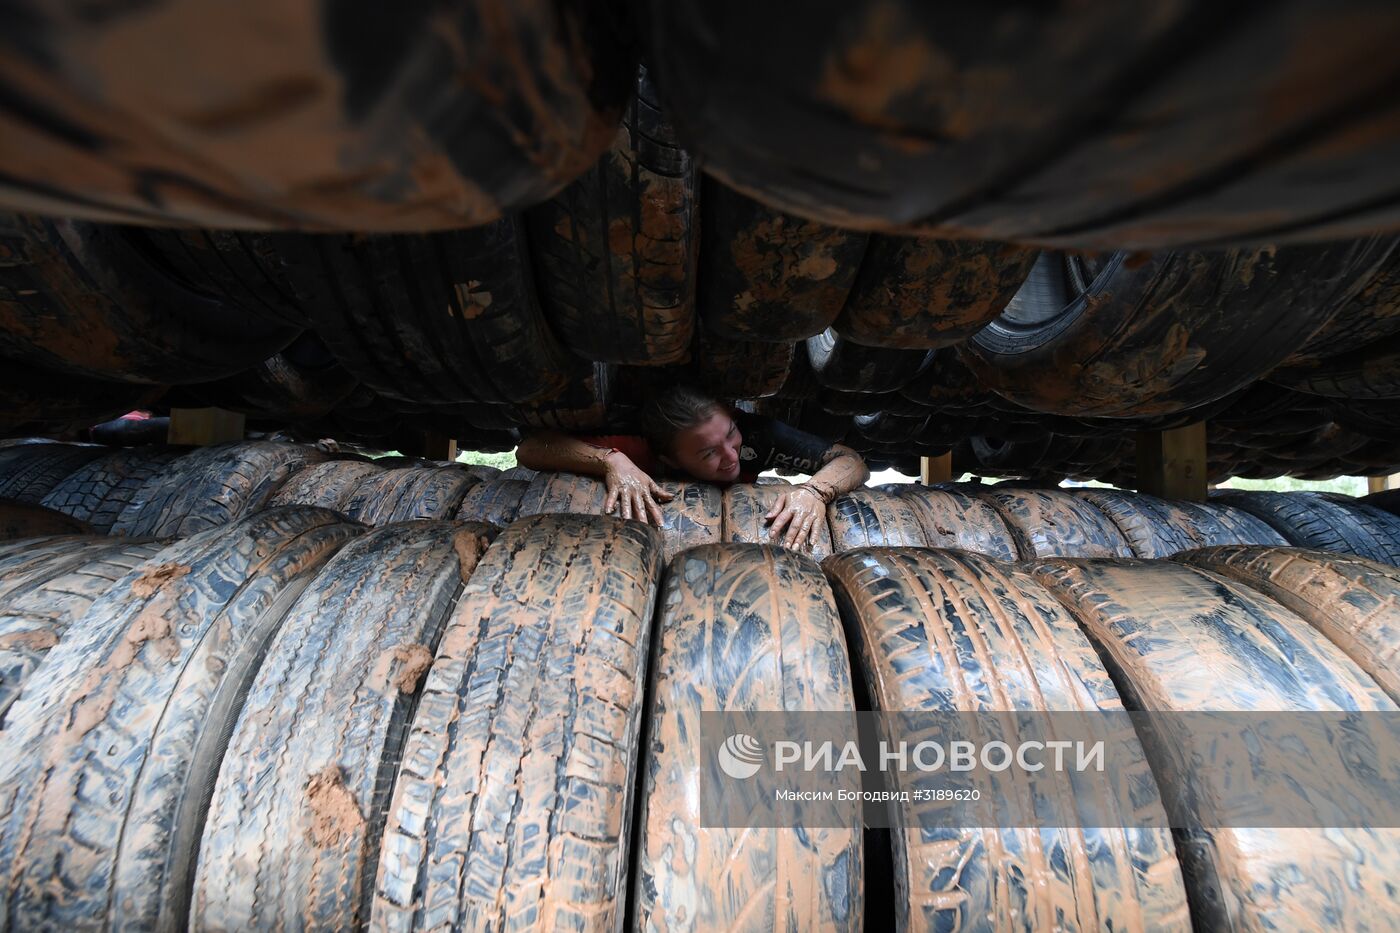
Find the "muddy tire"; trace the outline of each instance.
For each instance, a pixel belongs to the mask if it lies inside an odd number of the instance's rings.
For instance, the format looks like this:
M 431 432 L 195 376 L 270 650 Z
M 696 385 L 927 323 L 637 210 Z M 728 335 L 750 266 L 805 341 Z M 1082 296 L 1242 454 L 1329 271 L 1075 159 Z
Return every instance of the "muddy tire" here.
M 112 525 L 111 534 L 131 536 L 182 536 L 229 523 L 242 516 L 259 510 L 287 479 L 306 466 L 327 459 L 325 454 L 312 448 L 277 442 L 254 441 L 233 443 L 197 449 L 176 461 L 171 467 L 153 476 L 136 492 Z
M 918 507 L 903 495 L 870 489 L 858 489 L 834 499 L 827 507 L 834 553 L 865 547 L 929 547 Z
M 0 479 L 0 499 L 10 499 L 39 505 L 49 493 L 75 471 L 108 453 L 109 448 L 93 445 L 48 444 L 20 448 L 20 455 L 7 458 Z
M 567 432 L 599 429 L 605 427 L 613 394 L 614 368 L 611 364 L 595 363 L 574 370 L 562 392 L 552 399 L 536 403 L 508 407 L 509 417 L 517 424 L 538 428 Z
M 1293 612 L 1323 633 L 1384 689 L 1391 699 L 1400 704 L 1400 667 L 1394 659 L 1394 646 L 1400 642 L 1400 575 L 1394 567 L 1350 556 L 1303 549 L 1237 546 L 1196 550 L 1177 556 L 1177 561 L 1229 578 L 1258 591 Z
M 1370 282 L 1298 351 L 1284 362 L 1284 370 L 1308 367 L 1327 358 L 1349 353 L 1383 340 L 1400 335 L 1400 250 L 1394 250 L 1386 263 L 1373 277 Z M 1278 374 L 1270 374 L 1271 380 Z
M 1201 546 L 1241 544 L 1283 546 L 1289 544 L 1288 539 L 1267 523 L 1245 510 L 1217 498 L 1202 504 L 1182 502 L 1176 504 L 1200 520 L 1192 529 L 1199 537 Z
M 1382 512 L 1384 520 L 1365 507 L 1354 507 L 1307 493 L 1252 492 L 1231 492 L 1218 496 L 1227 504 L 1236 506 L 1268 524 L 1292 545 L 1357 556 L 1394 566 L 1400 564 L 1400 539 L 1392 533 L 1391 516 Z
M 790 485 L 758 482 L 753 484 L 730 484 L 723 492 L 723 526 L 722 541 L 728 543 L 768 544 L 776 547 L 782 544 L 781 539 L 775 541 L 771 535 L 771 525 L 766 519 L 767 514 L 773 509 L 779 497 L 792 490 Z M 834 552 L 831 531 L 826 514 L 817 519 L 817 544 L 809 551 L 803 550 L 819 563 Z
M 648 3 L 649 56 L 682 136 L 716 177 L 777 207 L 843 227 L 1093 248 L 1160 248 L 1188 242 L 1338 238 L 1396 225 L 1393 175 L 1385 170 L 1399 152 L 1390 108 L 1369 106 L 1394 80 L 1384 52 L 1400 40 L 1400 23 L 1391 7 L 1347 6 L 1355 27 L 1306 64 L 1277 53 L 1307 47 L 1336 23 L 1337 10 L 1304 3 L 1279 4 L 1258 16 L 1233 8 L 1183 7 L 1149 17 L 1136 7 L 1046 7 L 1010 17 L 1002 9 L 931 6 L 917 2 L 805 4 L 801 23 L 777 7 L 759 10 L 744 2 Z M 1269 102 L 1291 80 L 1322 91 L 1269 111 Z M 1236 132 L 1240 113 L 1257 115 L 1247 132 Z
M 467 491 L 479 481 L 465 471 L 452 467 L 425 466 L 383 470 L 368 476 L 351 492 L 344 505 L 344 513 L 353 519 L 375 527 L 414 519 L 450 519 L 455 516 Z
M 1000 560 L 1015 561 L 1018 557 L 1016 540 L 999 513 L 980 498 L 958 491 L 933 489 L 913 484 L 904 484 L 897 494 L 914 506 L 927 546 L 967 550 Z
M 1071 494 L 1083 499 L 1107 515 L 1129 544 L 1133 556 L 1139 558 L 1164 558 L 1198 545 L 1183 526 L 1168 510 L 1171 504 L 1152 495 L 1140 493 L 1131 494 L 1115 490 L 1089 489 L 1074 489 Z
M 469 488 L 461 501 L 455 517 L 459 520 L 484 522 L 503 528 L 515 520 L 530 482 L 525 480 L 495 478 L 485 480 Z
M 351 498 L 361 485 L 384 472 L 384 468 L 376 463 L 350 460 L 330 460 L 323 462 L 310 464 L 292 474 L 267 501 L 265 509 L 289 505 L 299 505 L 323 507 L 344 513 Z
M 73 17 L 37 2 L 14 10 L 19 30 L 6 37 L 2 83 L 16 107 L 0 125 L 8 142 L 0 201 L 33 212 L 220 228 L 381 231 L 454 228 L 484 223 L 547 198 L 593 164 L 612 136 L 636 66 L 618 10 L 585 3 L 515 5 L 506 12 L 481 2 L 461 3 L 439 17 L 382 10 L 374 14 L 302 4 L 228 9 L 203 29 L 190 28 L 204 13 L 195 5 L 176 2 L 152 18 L 129 11 Z M 140 77 L 142 65 L 179 48 L 172 71 Z
M 289 344 L 300 329 L 270 320 L 185 286 L 118 226 L 0 215 L 0 251 L 8 259 L 0 269 L 0 353 L 30 365 L 82 377 L 143 384 L 175 384 L 207 381 L 232 374 L 260 362 Z
M 593 168 L 549 201 L 529 211 L 527 218 L 542 302 L 552 327 L 568 349 L 585 359 L 636 365 L 662 365 L 688 361 L 694 328 L 697 250 L 699 237 L 698 172 L 660 110 L 651 80 L 643 66 L 637 76 L 636 90 L 613 144 Z
M 453 607 L 494 529 L 484 525 L 412 522 L 373 530 L 340 551 L 289 610 L 250 686 L 213 789 L 199 847 L 190 916 L 191 925 L 202 928 L 251 929 L 274 923 L 277 916 L 304 918 L 309 927 L 347 929 L 365 924 L 389 797 L 426 672 Z
M 1325 636 L 1285 608 L 1241 584 L 1170 561 L 1052 561 L 1039 566 L 1035 574 L 1074 615 L 1096 646 L 1129 709 L 1161 711 L 1394 711 L 1396 707 L 1378 685 Z M 1390 922 L 1389 881 L 1400 858 L 1400 834 L 1392 829 L 1330 829 L 1191 828 L 1176 831 L 1177 843 L 1196 929 L 1342 926 L 1351 930 Z M 1191 747 L 1189 730 L 1143 730 L 1143 744 L 1165 800 L 1190 801 L 1220 792 L 1210 784 L 1217 774 L 1210 749 Z M 1307 741 L 1288 734 L 1287 717 L 1277 715 L 1270 742 Z M 1346 763 L 1312 759 L 1309 766 L 1347 770 Z M 1184 769 L 1173 763 L 1198 760 L 1201 765 Z M 1223 812 L 1215 818 L 1228 827 L 1232 814 Z M 1271 896 L 1257 897 L 1262 885 Z
M 806 348 L 816 382 L 827 388 L 851 392 L 874 393 L 896 391 L 917 377 L 923 366 L 929 362 L 929 353 L 925 351 L 882 348 L 862 346 L 829 330 L 806 341 Z
M 59 511 L 47 507 L 14 500 L 0 500 L 0 543 L 29 538 L 58 535 L 92 535 L 101 533 L 90 524 Z
M 289 277 L 318 334 L 342 366 L 383 397 L 418 403 L 475 401 L 492 402 L 527 402 L 549 398 L 561 392 L 574 365 L 548 328 L 535 295 L 528 256 L 519 222 L 510 218 L 481 227 L 438 234 L 356 237 L 319 237 L 290 234 L 279 237 L 278 247 Z
M 561 472 L 542 472 L 532 479 L 521 498 L 517 518 L 534 515 L 555 513 L 601 515 L 606 497 L 606 485 L 594 477 Z
M 1362 288 L 1392 247 L 1389 239 L 1334 244 L 1206 253 L 1114 254 L 1099 260 L 1059 253 L 1043 253 L 1006 311 L 959 349 L 965 361 L 988 389 L 1029 409 L 1058 414 L 1089 416 L 1162 416 L 1207 404 L 1244 388 L 1274 368 L 1334 315 Z
M 638 929 L 743 929 L 858 930 L 862 923 L 864 898 L 863 844 L 857 809 L 851 827 L 726 829 L 702 828 L 698 794 L 682 792 L 705 767 L 700 736 L 702 711 L 767 711 L 822 712 L 849 720 L 853 735 L 855 703 L 844 635 L 829 589 L 819 567 L 805 556 L 780 548 L 733 544 L 702 547 L 683 554 L 669 564 L 662 595 L 642 792 L 637 868 L 633 894 Z
M 94 459 L 81 466 L 53 487 L 43 498 L 42 504 L 90 524 L 99 533 L 107 533 L 136 493 L 148 482 L 165 470 L 171 469 L 182 453 L 179 449 L 156 447 L 119 450 Z
M 835 557 L 824 565 L 853 641 L 873 710 L 971 713 L 1008 709 L 1097 713 L 1122 710 L 1118 692 L 1073 618 L 1034 579 L 986 557 L 953 551 L 869 549 Z M 899 929 L 975 929 L 1007 920 L 1003 891 L 1023 885 L 1037 894 L 1018 901 L 1023 911 L 1013 919 L 1027 930 L 1065 925 L 1081 929 L 1115 929 L 1138 922 L 1151 929 L 1189 930 L 1186 896 L 1170 832 L 1164 829 L 1081 828 L 1072 810 L 1060 828 L 999 828 L 989 801 L 981 828 L 950 826 L 920 827 L 907 806 L 893 809 L 897 822 L 892 829 L 895 921 Z M 1155 811 L 1158 826 L 1166 820 L 1146 759 L 1130 729 L 1122 738 L 1146 814 Z M 1058 778 L 1069 801 L 1085 791 L 1070 788 L 1068 775 Z M 1123 813 L 1124 823 L 1142 817 Z
M 1062 491 L 1025 489 L 993 489 L 978 495 L 998 512 L 1017 541 L 1017 550 L 1023 559 L 1050 557 L 1132 557 L 1133 553 L 1130 545 L 1109 516 L 1088 502 Z
M 703 187 L 703 238 L 700 252 L 701 288 L 699 293 L 700 315 L 705 327 L 718 336 L 737 341 L 789 342 L 802 340 L 823 332 L 833 323 L 845 303 L 866 247 L 867 235 L 780 213 L 707 177 Z
M 323 417 L 349 396 L 359 382 L 353 375 L 338 364 L 316 336 L 307 331 L 283 351 L 242 372 L 215 382 L 190 387 L 188 391 L 211 406 L 242 412 L 254 418 L 287 422 L 308 421 Z
M 11 709 L 3 739 L 11 766 L 0 838 L 7 874 L 9 926 L 22 928 L 57 924 L 177 928 L 185 925 L 183 900 L 210 789 L 245 690 L 289 603 L 337 548 L 362 530 L 326 510 L 302 509 L 265 513 L 170 545 L 133 570 L 95 602 L 44 661 L 45 691 L 27 691 Z
M 1277 370 L 1269 375 L 1269 379 L 1301 392 L 1323 397 L 1344 400 L 1400 400 L 1400 338 L 1390 337 L 1374 344 L 1297 369 Z
M 783 342 L 762 342 L 754 340 L 731 340 L 703 331 L 698 336 L 697 347 L 696 374 L 703 387 L 723 399 L 756 399 L 774 395 L 781 391 L 787 380 L 794 360 L 794 344 Z
M 932 349 L 961 343 L 999 315 L 1023 284 L 1038 256 L 1038 250 L 970 240 L 892 237 L 872 236 L 846 304 L 831 328 L 837 334 L 863 346 L 905 349 Z
M 298 301 L 274 246 L 274 238 L 267 234 L 226 230 L 141 228 L 133 227 L 126 230 L 128 238 L 151 255 L 194 291 L 214 296 L 268 320 L 279 321 L 298 328 L 307 328 L 310 322 Z
M 720 488 L 712 484 L 693 481 L 662 481 L 657 484 L 674 496 L 670 502 L 659 503 L 664 521 L 660 529 L 663 541 L 663 558 L 667 563 L 678 553 L 689 548 L 722 542 L 723 497 Z
M 506 928 L 520 922 L 546 929 L 619 929 L 626 899 L 632 795 L 638 762 L 650 625 L 661 568 L 661 536 L 642 524 L 595 516 L 536 516 L 516 521 L 485 554 L 444 631 L 412 724 L 392 789 L 373 888 L 373 927 L 392 930 Z
M 77 542 L 41 567 L 23 575 L 23 580 L 7 585 L 0 607 L 0 722 L 50 650 L 61 643 L 70 625 L 84 615 L 91 604 L 134 568 L 161 550 L 164 544 L 117 541 L 95 549 L 89 542 Z

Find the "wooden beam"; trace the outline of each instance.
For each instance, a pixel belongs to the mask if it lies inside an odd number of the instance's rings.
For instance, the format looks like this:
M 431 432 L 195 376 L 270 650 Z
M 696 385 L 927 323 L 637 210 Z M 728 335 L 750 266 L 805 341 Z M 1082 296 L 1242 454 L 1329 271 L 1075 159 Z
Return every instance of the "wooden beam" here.
M 951 452 L 937 457 L 921 457 L 921 484 L 928 485 L 943 482 L 950 482 L 952 478 L 952 461 Z
M 425 434 L 422 457 L 431 460 L 456 461 L 458 454 L 457 443 L 455 439 L 447 437 L 446 435 L 429 432 Z
M 173 445 L 207 446 L 232 441 L 242 441 L 245 435 L 246 419 L 244 414 L 217 408 L 172 408 L 166 441 Z
M 1179 428 L 1157 432 L 1142 431 L 1137 434 L 1137 485 L 1139 491 L 1167 498 L 1204 502 L 1207 498 L 1206 426 L 1204 421 Z
M 1379 476 L 1367 477 L 1368 493 L 1375 493 L 1392 489 L 1400 488 L 1400 474 L 1393 474 L 1386 476 Z

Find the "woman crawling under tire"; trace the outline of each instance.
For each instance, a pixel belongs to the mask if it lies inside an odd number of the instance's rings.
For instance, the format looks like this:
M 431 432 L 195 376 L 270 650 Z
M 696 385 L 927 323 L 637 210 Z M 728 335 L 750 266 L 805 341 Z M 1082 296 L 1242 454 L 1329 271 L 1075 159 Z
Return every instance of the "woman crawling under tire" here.
M 774 468 L 811 475 L 809 480 L 784 492 L 767 515 L 772 539 L 782 538 L 785 546 L 810 550 L 815 543 L 826 507 L 834 498 L 863 484 L 870 474 L 861 456 L 846 446 L 828 442 L 769 417 L 734 410 L 715 399 L 686 386 L 673 386 L 648 402 L 642 414 L 642 435 L 574 436 L 539 431 L 522 441 L 517 452 L 518 463 L 531 469 L 565 471 L 599 477 L 607 484 L 605 511 L 661 526 L 662 514 L 658 503 L 672 499 L 656 482 L 669 474 L 714 483 L 753 482 L 761 471 Z

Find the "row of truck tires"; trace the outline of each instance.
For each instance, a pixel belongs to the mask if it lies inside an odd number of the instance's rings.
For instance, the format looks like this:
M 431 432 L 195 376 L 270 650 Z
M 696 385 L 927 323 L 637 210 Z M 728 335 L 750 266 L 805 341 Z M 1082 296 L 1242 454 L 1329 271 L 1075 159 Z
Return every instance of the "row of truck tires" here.
M 572 929 L 745 927 L 850 930 L 891 915 L 902 930 L 1052 925 L 1169 929 L 1378 923 L 1396 909 L 1388 881 L 1400 864 L 1400 836 L 1393 830 L 1072 828 L 1038 831 L 996 825 L 929 830 L 898 823 L 886 836 L 852 825 L 801 829 L 705 829 L 699 808 L 701 712 L 789 711 L 853 719 L 857 710 L 972 711 L 1270 710 L 1397 711 L 1400 682 L 1392 650 L 1400 571 L 1364 558 L 1266 544 L 1185 550 L 1172 560 L 1051 558 L 1014 563 L 956 548 L 859 546 L 823 560 L 772 545 L 713 543 L 681 550 L 668 561 L 657 529 L 601 515 L 537 514 L 508 525 L 424 519 L 368 527 L 322 507 L 273 507 L 169 543 L 67 534 L 0 544 L 0 643 L 5 647 L 0 814 L 7 928 L 103 925 L 209 929 L 252 928 L 293 917 L 314 928 L 494 929 L 517 923 Z M 1211 774 L 1172 771 L 1162 737 L 1119 735 L 1136 764 L 1139 807 L 1210 792 Z

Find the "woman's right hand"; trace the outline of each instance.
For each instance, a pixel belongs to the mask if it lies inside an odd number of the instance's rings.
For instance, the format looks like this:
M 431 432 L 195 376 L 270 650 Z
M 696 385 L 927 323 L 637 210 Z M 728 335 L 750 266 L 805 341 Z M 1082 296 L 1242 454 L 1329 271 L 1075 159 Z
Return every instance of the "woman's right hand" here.
M 621 451 L 611 451 L 606 458 L 605 484 L 607 492 L 603 511 L 611 513 L 616 506 L 622 519 L 633 519 L 660 527 L 664 521 L 658 502 L 669 502 L 674 496 L 664 490 L 644 471 L 639 468 Z

